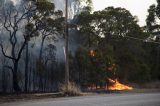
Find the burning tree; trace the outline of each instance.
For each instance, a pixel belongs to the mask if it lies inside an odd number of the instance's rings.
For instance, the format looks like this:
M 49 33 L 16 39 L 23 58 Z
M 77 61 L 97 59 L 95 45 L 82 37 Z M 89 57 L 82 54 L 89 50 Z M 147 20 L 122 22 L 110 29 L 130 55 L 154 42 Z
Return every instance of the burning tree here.
M 94 84 L 105 81 L 108 85 L 114 83 L 110 81 L 111 80 L 107 80 L 110 78 L 114 80 L 115 84 L 119 82 L 115 80 L 118 78 L 121 80 L 127 79 L 125 80 L 128 81 L 130 76 L 133 74 L 136 66 L 140 67 L 142 59 L 138 57 L 142 54 L 143 54 L 143 50 L 142 46 L 138 46 L 138 45 L 142 45 L 142 42 L 131 40 L 133 39 L 127 38 L 130 37 L 134 37 L 145 38 L 145 35 L 137 23 L 137 19 L 133 16 L 131 14 L 127 9 L 121 8 L 119 8 L 109 7 L 101 11 L 97 11 L 92 14 L 88 11 L 88 12 L 85 11 L 81 13 L 78 17 L 78 22 L 77 22 L 79 30 L 80 35 L 81 45 L 86 46 L 82 50 L 85 50 L 84 54 L 78 54 L 81 61 L 79 64 L 83 64 L 83 68 L 84 66 L 88 73 L 91 73 L 87 77 L 91 78 L 90 82 L 94 83 Z M 89 55 L 87 54 L 85 49 L 89 51 Z M 125 55 L 126 55 L 127 58 L 120 58 Z M 91 49 L 91 51 L 90 48 L 96 48 L 96 51 Z M 81 58 L 84 57 L 80 55 L 86 55 L 84 56 L 88 58 Z M 135 51 L 140 51 L 139 53 Z M 140 72 L 140 68 L 138 71 Z M 79 69 L 82 71 L 84 70 Z M 147 71 L 149 70 L 144 70 Z

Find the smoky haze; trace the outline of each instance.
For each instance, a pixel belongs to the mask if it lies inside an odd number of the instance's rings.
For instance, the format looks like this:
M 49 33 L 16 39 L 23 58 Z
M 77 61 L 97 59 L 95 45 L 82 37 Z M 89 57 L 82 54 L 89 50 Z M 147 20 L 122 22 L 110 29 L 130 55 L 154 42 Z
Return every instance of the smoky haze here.
M 53 41 L 52 38 L 48 39 L 46 39 L 44 43 L 43 56 L 45 57 L 44 60 L 50 57 L 52 57 L 53 60 L 49 60 L 48 64 L 53 64 L 55 65 L 48 66 L 42 73 L 44 74 L 42 80 L 42 82 L 45 86 L 45 82 L 47 78 L 46 79 L 44 78 L 48 75 L 58 76 L 58 75 L 62 77 L 63 76 L 62 71 L 64 71 L 63 67 L 64 59 L 65 59 L 64 54 L 64 49 L 63 51 L 64 45 L 64 36 L 63 34 L 61 35 L 55 35 L 56 39 L 56 41 Z M 41 79 L 40 78 L 37 74 L 36 70 L 37 61 L 40 49 L 41 43 L 41 35 L 30 40 L 29 44 L 28 45 L 29 54 L 28 60 L 29 58 L 29 63 L 28 63 L 30 67 L 29 68 L 30 72 L 28 72 L 28 73 L 30 77 L 30 80 L 27 82 L 30 83 L 30 87 L 27 89 L 34 90 L 38 90 L 38 85 L 36 85 L 34 84 L 39 82 L 37 81 Z M 11 66 L 13 65 L 12 62 L 4 57 L 0 51 L 1 60 L 2 58 L 1 64 L 0 75 L 5 76 L 0 78 L 2 88 L 0 88 L 0 91 L 2 91 L 6 89 L 6 92 L 9 92 L 14 90 L 12 89 L 7 89 L 8 88 L 12 88 L 12 72 L 5 68 L 4 66 L 8 65 Z M 69 16 L 68 23 L 70 23 L 75 24 L 72 22 L 73 16 L 79 13 L 83 6 L 78 2 L 73 0 L 69 0 L 69 9 L 68 7 L 69 12 Z M 69 51 L 73 56 L 78 46 L 77 39 L 77 32 L 73 29 L 69 29 Z M 24 56 L 20 59 L 19 66 L 19 76 L 24 76 L 25 72 L 25 63 L 26 59 L 25 55 L 26 50 L 25 49 L 22 55 Z M 8 42 L 8 33 L 4 32 L 6 31 L 2 31 L 1 30 L 0 35 L 7 35 L 7 36 L 0 36 L 1 42 L 2 40 L 5 48 L 6 48 L 6 52 L 10 53 L 11 49 L 12 48 L 8 47 L 9 42 Z M 9 8 L 11 7 L 7 4 L 13 4 L 19 11 L 18 7 L 19 9 L 21 5 L 20 4 L 21 0 L 14 1 L 12 0 L 5 0 L 0 2 L 0 5 L 8 5 L 4 8 Z M 65 1 L 63 0 L 50 0 L 55 4 L 56 8 L 56 11 L 59 10 L 63 11 L 63 16 L 65 15 L 64 11 L 65 7 Z M 47 90 L 54 90 L 51 88 L 56 88 L 58 83 L 59 82 L 54 83 L 54 81 L 63 81 L 63 78 L 55 77 L 52 78 L 54 79 L 50 78 L 50 80 L 54 80 L 53 81 L 49 81 L 47 87 L 48 85 Z M 18 48 L 18 45 L 21 45 L 23 38 L 22 36 L 24 31 L 25 22 L 22 22 L 20 26 L 21 26 L 22 29 L 18 31 L 16 36 L 17 36 L 18 41 L 17 46 Z M 51 53 L 46 53 L 47 48 L 49 44 L 55 45 L 56 49 L 54 49 L 54 51 L 51 51 L 47 50 Z M 21 81 L 20 86 L 24 86 L 24 77 L 20 77 Z M 54 75 L 53 72 L 53 71 L 56 71 Z M 57 78 L 58 79 L 55 79 L 53 78 Z M 75 4 L 78 3 L 78 5 Z M 2 21 L 4 21 L 3 18 Z M 54 62 L 56 61 L 57 63 Z M 55 59 L 54 58 L 55 55 Z

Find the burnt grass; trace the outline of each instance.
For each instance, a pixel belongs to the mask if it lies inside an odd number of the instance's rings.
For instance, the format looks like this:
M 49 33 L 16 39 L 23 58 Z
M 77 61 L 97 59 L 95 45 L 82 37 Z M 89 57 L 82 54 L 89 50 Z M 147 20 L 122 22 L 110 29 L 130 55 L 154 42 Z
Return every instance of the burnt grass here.
M 20 93 L 22 94 L 18 93 L 20 94 L 14 93 L 7 93 L 9 94 L 0 93 L 0 105 L 1 103 L 12 102 L 20 101 L 33 100 L 42 99 L 53 98 L 57 98 L 66 96 L 62 93 L 58 92 L 59 93 Z
M 44 99 L 53 98 L 67 97 L 82 96 L 97 94 L 101 94 L 101 93 L 105 94 L 112 93 L 120 93 L 120 91 L 107 90 L 103 91 L 105 90 L 94 90 L 86 91 L 87 90 L 83 91 L 82 95 L 72 95 L 64 93 L 59 92 L 57 93 L 17 93 L 19 94 L 15 93 L 7 93 L 3 94 L 5 93 L 0 93 L 0 104 L 4 103 L 21 101 L 32 100 Z

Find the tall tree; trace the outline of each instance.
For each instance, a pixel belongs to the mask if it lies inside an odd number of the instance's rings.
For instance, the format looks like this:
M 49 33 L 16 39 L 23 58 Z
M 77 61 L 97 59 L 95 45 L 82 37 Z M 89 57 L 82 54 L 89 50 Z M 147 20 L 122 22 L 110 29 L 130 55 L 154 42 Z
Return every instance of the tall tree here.
M 5 39 L 5 38 L 1 33 L 1 40 L 0 45 L 2 53 L 5 57 L 11 60 L 13 64 L 13 66 L 7 66 L 12 70 L 13 76 L 13 89 L 17 92 L 21 91 L 21 89 L 19 85 L 18 72 L 18 68 L 19 62 L 21 59 L 22 53 L 26 46 L 30 40 L 32 38 L 39 35 L 40 33 L 40 31 L 45 30 L 47 34 L 48 33 L 54 30 L 55 30 L 55 26 L 53 22 L 52 22 L 50 17 L 54 16 L 55 14 L 54 8 L 54 4 L 49 2 L 46 0 L 40 1 L 28 0 L 24 0 L 20 6 L 21 7 L 15 7 L 12 2 L 11 2 L 3 7 L 3 13 L 2 17 L 3 21 L 1 22 L 3 26 L 1 31 L 2 31 L 5 33 L 9 40 Z M 50 24 L 50 26 L 46 28 L 44 25 L 44 20 Z M 9 42 L 10 46 L 11 47 L 7 49 L 7 53 L 6 50 L 6 43 Z M 20 41 L 21 42 L 22 42 L 20 46 L 19 48 Z M 52 26 L 54 26 L 54 27 L 51 27 Z
M 148 48 L 150 51 L 150 55 L 154 57 L 150 58 L 150 61 L 151 67 L 153 71 L 152 70 L 152 75 L 154 78 L 159 77 L 160 79 L 160 72 L 159 74 L 160 64 L 159 66 L 160 62 L 160 44 L 159 46 L 160 38 L 160 23 L 159 25 L 160 17 L 160 0 L 157 0 L 157 5 L 155 4 L 151 5 L 148 10 L 148 15 L 146 21 L 146 23 L 147 27 L 146 25 L 147 30 L 149 33 L 150 34 L 149 41 L 153 41 L 157 43 L 153 43 L 150 45 L 150 49 Z
M 146 22 L 148 31 L 155 36 L 160 34 L 160 26 L 158 22 L 160 19 L 160 0 L 157 0 L 157 5 L 154 4 L 149 7 L 148 11 L 149 15 L 147 17 Z
M 91 64 L 95 64 L 90 66 L 96 69 L 95 73 L 91 73 L 96 76 L 100 75 L 99 80 L 101 79 L 104 80 L 105 77 L 112 77 L 118 77 L 122 79 L 126 79 L 128 81 L 129 77 L 128 76 L 132 74 L 137 63 L 135 62 L 141 62 L 143 58 L 141 56 L 144 52 L 143 48 L 142 47 L 143 42 L 139 41 L 136 41 L 132 38 L 136 37 L 137 38 L 146 38 L 145 34 L 143 32 L 137 23 L 137 21 L 136 17 L 132 16 L 130 12 L 123 8 L 119 8 L 109 7 L 101 11 L 97 11 L 92 14 L 88 11 L 85 11 L 81 13 L 78 17 L 78 26 L 80 34 L 81 42 L 81 44 L 86 46 L 84 47 L 88 49 L 88 53 L 93 52 L 95 52 L 94 56 L 92 56 L 90 65 Z M 119 66 L 118 70 L 115 70 L 114 69 L 113 66 Z M 89 69 L 87 70 L 93 72 L 93 68 Z M 99 69 L 98 74 L 96 72 Z M 114 71 L 110 71 L 110 70 L 114 70 Z M 114 74 L 115 72 L 116 71 L 116 74 Z M 107 74 L 104 73 L 107 72 Z M 102 75 L 107 75 L 104 77 L 105 76 Z M 138 71 L 141 69 L 137 70 Z M 121 74 L 124 73 L 126 74 Z M 95 77 L 90 77 L 93 78 Z
M 19 61 L 21 58 L 22 53 L 24 48 L 30 37 L 30 35 L 28 35 L 22 34 L 24 35 L 20 37 L 19 38 L 17 33 L 20 31 L 20 30 L 22 22 L 24 22 L 27 17 L 28 17 L 29 13 L 35 10 L 34 8 L 29 6 L 27 7 L 26 7 L 25 11 L 19 11 L 18 8 L 14 7 L 11 1 L 10 3 L 5 5 L 5 6 L 8 5 L 7 8 L 3 7 L 3 15 L 2 17 L 4 21 L 2 21 L 3 27 L 3 29 L 1 31 L 5 30 L 6 34 L 9 38 L 10 50 L 9 49 L 6 53 L 4 43 L 6 43 L 2 38 L 0 44 L 0 45 L 2 52 L 3 55 L 7 58 L 11 60 L 12 60 L 13 64 L 13 68 L 12 66 L 7 66 L 11 69 L 13 76 L 13 89 L 17 92 L 21 91 L 21 89 L 19 85 L 18 76 L 18 69 Z M 19 39 L 21 39 L 23 37 L 23 41 L 20 47 L 19 49 L 17 45 L 19 43 Z M 1 37 L 3 36 L 2 34 Z M 32 31 L 31 33 L 33 33 Z

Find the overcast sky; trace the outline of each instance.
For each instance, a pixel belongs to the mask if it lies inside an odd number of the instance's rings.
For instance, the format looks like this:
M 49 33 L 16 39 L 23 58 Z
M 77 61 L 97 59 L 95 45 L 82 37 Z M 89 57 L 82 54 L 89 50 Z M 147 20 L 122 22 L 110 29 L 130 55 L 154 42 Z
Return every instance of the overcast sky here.
M 148 13 L 147 11 L 150 5 L 156 3 L 156 0 L 92 0 L 93 2 L 94 9 L 95 11 L 97 10 L 101 10 L 105 8 L 105 7 L 112 6 L 117 7 L 121 7 L 125 8 L 130 11 L 132 15 L 134 15 L 138 16 L 139 20 L 138 24 L 141 26 L 145 25 L 145 22 L 146 16 Z
M 91 0 L 93 1 L 94 11 L 99 10 L 101 10 L 109 6 L 120 7 L 121 7 L 125 8 L 131 12 L 131 14 L 135 16 L 135 15 L 138 16 L 139 22 L 137 23 L 141 26 L 145 25 L 145 23 L 146 17 L 148 13 L 147 11 L 150 5 L 154 4 L 155 2 L 156 4 L 156 0 Z M 17 2 L 15 1 L 19 1 L 19 0 L 10 0 L 13 1 L 15 3 Z

